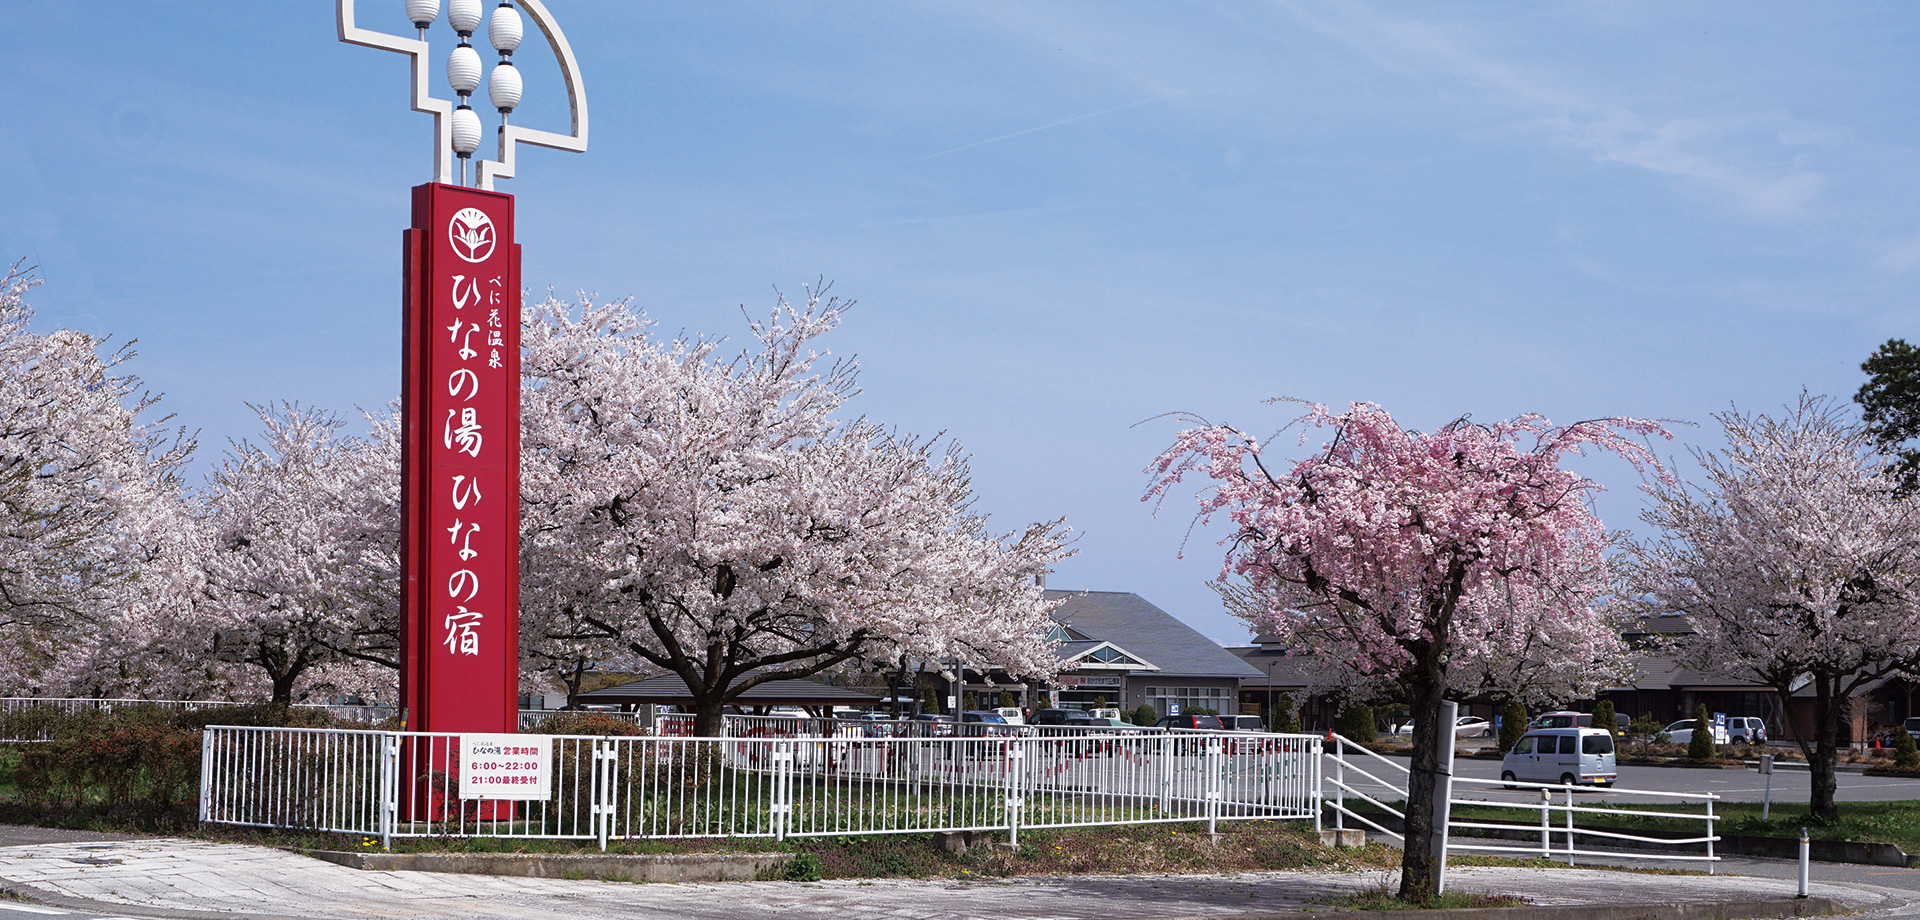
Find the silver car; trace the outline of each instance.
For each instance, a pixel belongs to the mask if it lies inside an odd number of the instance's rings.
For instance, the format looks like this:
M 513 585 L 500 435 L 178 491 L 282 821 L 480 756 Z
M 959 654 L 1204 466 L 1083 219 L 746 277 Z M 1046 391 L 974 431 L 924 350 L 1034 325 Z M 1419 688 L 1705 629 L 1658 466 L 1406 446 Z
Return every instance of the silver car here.
M 1524 735 L 1504 757 L 1501 778 L 1504 783 L 1527 782 L 1570 785 L 1587 784 L 1610 786 L 1618 779 L 1613 736 L 1605 730 L 1589 728 L 1555 728 L 1531 731 Z

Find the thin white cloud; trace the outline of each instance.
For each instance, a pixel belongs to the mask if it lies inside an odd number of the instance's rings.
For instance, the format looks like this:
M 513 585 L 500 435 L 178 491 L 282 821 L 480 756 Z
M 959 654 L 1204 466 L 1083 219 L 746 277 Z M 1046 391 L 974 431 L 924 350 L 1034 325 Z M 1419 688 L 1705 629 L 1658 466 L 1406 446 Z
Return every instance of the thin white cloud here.
M 1103 116 L 1170 99 L 1183 94 L 1179 93 L 1168 93 L 1073 116 L 1032 127 L 968 143 L 903 161 L 902 165 L 919 162 L 983 146 L 1029 135 L 1070 124 Z
M 1772 221 L 1799 215 L 1822 193 L 1825 177 L 1794 162 L 1788 147 L 1834 142 L 1845 135 L 1825 126 L 1800 122 L 1782 113 L 1724 117 L 1652 116 L 1568 87 L 1552 77 L 1475 49 L 1459 31 L 1440 24 L 1392 18 L 1364 5 L 1282 1 L 1281 7 L 1319 31 L 1351 47 L 1385 70 L 1425 77 L 1455 78 L 1491 90 L 1498 100 L 1521 111 L 1529 124 L 1546 130 L 1557 147 L 1584 152 L 1598 162 L 1616 163 L 1683 180 L 1721 195 L 1751 215 Z

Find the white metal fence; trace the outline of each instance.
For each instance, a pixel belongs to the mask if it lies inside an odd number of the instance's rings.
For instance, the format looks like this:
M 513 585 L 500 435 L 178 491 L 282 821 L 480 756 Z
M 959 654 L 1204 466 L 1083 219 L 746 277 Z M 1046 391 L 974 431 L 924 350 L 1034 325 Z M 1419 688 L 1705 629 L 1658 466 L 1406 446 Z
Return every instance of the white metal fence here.
M 1446 820 L 1448 853 L 1471 852 L 1565 860 L 1571 866 L 1580 858 L 1640 858 L 1667 861 L 1703 861 L 1711 874 L 1715 863 L 1717 794 L 1681 793 L 1475 779 L 1454 775 Z M 1325 801 L 1337 828 L 1345 828 L 1348 820 L 1399 840 L 1404 837 L 1378 820 L 1383 813 L 1403 820 L 1403 812 L 1381 801 L 1381 796 L 1406 797 L 1408 768 L 1339 735 L 1330 735 L 1323 771 L 1328 792 Z M 1591 819 L 1600 816 L 1698 820 L 1704 829 L 1696 836 L 1678 838 L 1627 833 L 1617 825 L 1595 825 Z M 1537 823 L 1459 818 L 1450 813 L 1459 806 L 1511 809 L 1537 814 Z M 1603 803 L 1623 797 L 1648 798 L 1700 805 L 1699 812 L 1657 811 Z M 1472 836 L 1475 840 L 1500 839 L 1489 835 L 1517 838 L 1508 843 L 1463 843 L 1458 836 Z M 1677 847 L 1704 846 L 1704 855 L 1673 851 Z M 1355 808 L 1354 802 L 1365 802 L 1371 809 Z M 1461 830 L 1481 832 L 1473 835 L 1456 835 Z M 1530 840 L 1537 830 L 1538 842 Z
M 662 735 L 635 737 L 535 736 L 548 766 L 540 799 L 525 802 L 462 796 L 458 734 L 212 726 L 203 738 L 201 820 L 209 822 L 367 834 L 388 843 L 396 836 L 512 836 L 607 840 L 668 837 L 774 837 L 981 830 L 1036 828 L 1205 820 L 1284 819 L 1318 822 L 1320 813 L 1319 736 L 1211 732 L 917 737 L 782 737 L 748 734 L 721 739 Z

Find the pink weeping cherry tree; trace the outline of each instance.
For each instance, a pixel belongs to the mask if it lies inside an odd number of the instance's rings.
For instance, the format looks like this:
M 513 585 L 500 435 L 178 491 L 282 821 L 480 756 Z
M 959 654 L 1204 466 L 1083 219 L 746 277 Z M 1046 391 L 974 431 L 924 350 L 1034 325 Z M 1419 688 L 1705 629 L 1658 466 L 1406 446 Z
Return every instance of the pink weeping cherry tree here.
M 1400 897 L 1423 902 L 1438 893 L 1438 866 L 1431 852 L 1436 776 L 1442 744 L 1452 743 L 1451 726 L 1440 726 L 1442 702 L 1504 676 L 1550 673 L 1575 684 L 1614 668 L 1624 650 L 1602 604 L 1608 594 L 1603 528 L 1588 503 L 1600 485 L 1560 466 L 1564 459 L 1590 448 L 1616 454 L 1643 470 L 1665 475 L 1640 438 L 1666 434 L 1657 423 L 1609 418 L 1556 428 L 1534 414 L 1488 425 L 1457 420 L 1429 434 L 1403 428 L 1378 406 L 1358 402 L 1341 414 L 1315 404 L 1289 426 L 1304 440 L 1315 430 L 1331 431 L 1330 441 L 1309 458 L 1290 463 L 1268 453 L 1269 445 L 1231 426 L 1194 421 L 1152 465 L 1146 499 L 1160 501 L 1192 473 L 1208 481 L 1198 495 L 1198 523 L 1223 515 L 1231 522 L 1226 558 L 1215 584 L 1233 613 L 1292 647 L 1343 666 L 1354 683 L 1407 702 L 1415 722 Z

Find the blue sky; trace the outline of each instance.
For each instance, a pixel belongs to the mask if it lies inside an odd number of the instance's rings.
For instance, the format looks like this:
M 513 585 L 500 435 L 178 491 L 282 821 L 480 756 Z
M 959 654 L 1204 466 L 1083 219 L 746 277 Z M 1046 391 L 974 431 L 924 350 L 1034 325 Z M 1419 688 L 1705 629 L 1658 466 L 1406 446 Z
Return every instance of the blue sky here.
M 826 345 L 862 361 L 864 393 L 851 408 L 914 433 L 955 437 L 972 452 L 980 506 L 1002 530 L 1062 515 L 1083 535 L 1051 586 L 1135 591 L 1228 644 L 1246 637 L 1204 585 L 1219 564 L 1211 533 L 1188 540 L 1185 504 L 1150 515 L 1142 470 L 1177 428 L 1157 415 L 1182 410 L 1266 433 L 1290 416 L 1266 397 L 1376 401 L 1415 428 L 1536 411 L 1560 421 L 1621 414 L 1706 422 L 1715 410 L 1776 408 L 1803 389 L 1850 397 L 1862 358 L 1887 337 L 1920 335 L 1911 293 L 1920 274 L 1920 11 L 1909 5 L 1596 3 L 1397 5 L 1239 2 L 775 3 L 693 4 L 550 0 L 585 72 L 593 135 L 584 156 L 528 149 L 513 180 L 528 288 L 635 298 L 667 329 L 742 335 L 744 319 L 823 276 L 859 304 Z M 412 185 L 430 178 L 429 118 L 407 111 L 403 57 L 337 43 L 329 3 L 3 2 L 12 41 L 0 67 L 10 118 L 0 137 L 0 257 L 39 264 L 38 323 L 139 340 L 136 371 L 203 440 L 202 466 L 256 426 L 244 403 L 291 399 L 346 411 L 383 404 L 397 392 L 399 243 Z M 555 71 L 535 38 L 519 54 L 530 91 L 516 122 L 564 128 Z M 1580 466 L 1611 489 L 1598 506 L 1610 526 L 1634 525 L 1637 477 L 1622 463 L 1595 459 Z M 362 23 L 405 32 L 400 0 L 361 0 Z M 1673 451 L 1714 442 L 1712 425 L 1679 431 Z

